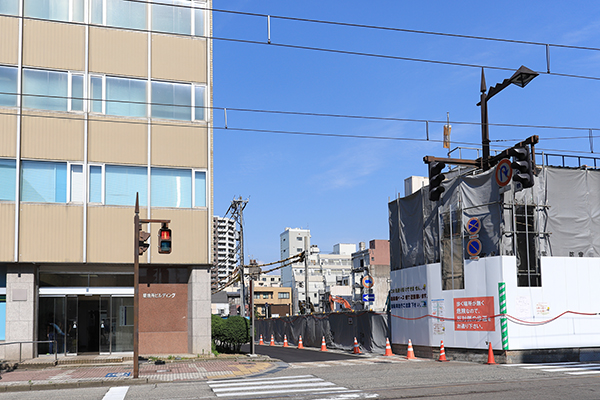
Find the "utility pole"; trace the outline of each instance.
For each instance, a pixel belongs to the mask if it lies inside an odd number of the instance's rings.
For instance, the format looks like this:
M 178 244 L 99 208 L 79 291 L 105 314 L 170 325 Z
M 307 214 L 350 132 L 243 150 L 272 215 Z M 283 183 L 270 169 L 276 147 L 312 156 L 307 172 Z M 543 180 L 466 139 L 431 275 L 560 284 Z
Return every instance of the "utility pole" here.
M 248 202 L 248 199 L 244 200 L 240 197 L 237 199 L 232 200 L 231 204 L 225 215 L 231 212 L 231 218 L 235 221 L 239 234 L 238 242 L 239 242 L 238 250 L 239 252 L 238 256 L 240 272 L 241 289 L 240 294 L 241 305 L 240 310 L 240 314 L 242 317 L 246 317 L 245 308 L 245 289 L 244 266 L 243 224 L 243 211 Z
M 304 255 L 305 277 L 305 312 L 307 313 L 309 305 L 309 289 L 308 264 L 309 266 L 308 258 L 310 253 L 308 237 L 304 237 Z

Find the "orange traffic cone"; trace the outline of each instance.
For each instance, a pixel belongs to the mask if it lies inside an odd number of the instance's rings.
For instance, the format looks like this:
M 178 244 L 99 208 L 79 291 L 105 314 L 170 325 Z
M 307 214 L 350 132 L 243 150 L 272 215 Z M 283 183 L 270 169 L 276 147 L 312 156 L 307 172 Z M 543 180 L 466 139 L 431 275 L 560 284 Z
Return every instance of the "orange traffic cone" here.
M 299 336 L 298 347 L 296 348 L 300 349 L 304 349 L 302 340 L 302 336 L 301 335 Z
M 449 361 L 446 359 L 444 345 L 442 339 L 440 349 L 440 353 L 438 361 L 443 362 Z
M 389 338 L 386 338 L 386 348 L 384 356 L 391 356 L 393 355 L 389 340 Z
M 273 333 L 271 336 L 270 346 L 274 346 L 275 345 Z
M 411 340 L 409 339 L 407 354 L 407 359 L 416 359 L 413 348 Z
M 283 347 L 289 347 L 288 345 L 287 336 L 288 335 L 284 335 L 284 338 Z
M 494 355 L 491 342 L 489 342 L 488 358 L 487 365 L 496 364 L 495 362 Z
M 261 333 L 259 340 L 259 345 L 264 345 L 264 343 L 262 334 Z
M 324 336 L 323 336 L 322 340 L 321 351 L 327 351 L 326 344 Z
M 357 341 L 356 337 L 354 337 L 354 343 L 353 354 L 361 354 L 361 352 L 358 344 Z

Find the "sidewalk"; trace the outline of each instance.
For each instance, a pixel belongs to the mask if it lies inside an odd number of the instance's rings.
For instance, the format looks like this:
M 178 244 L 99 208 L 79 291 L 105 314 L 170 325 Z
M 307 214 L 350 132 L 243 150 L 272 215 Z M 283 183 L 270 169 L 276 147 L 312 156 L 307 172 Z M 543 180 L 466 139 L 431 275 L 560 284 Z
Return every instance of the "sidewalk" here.
M 268 371 L 276 365 L 269 357 L 250 357 L 242 355 L 235 356 L 223 356 L 208 358 L 194 358 L 179 360 L 164 360 L 165 364 L 156 365 L 151 361 L 139 361 L 139 378 L 133 379 L 133 362 L 131 357 L 125 357 L 123 362 L 115 362 L 121 358 L 113 357 L 83 357 L 72 356 L 67 359 L 59 359 L 59 364 L 54 366 L 54 359 L 49 357 L 42 357 L 24 362 L 10 372 L 2 371 L 0 375 L 0 392 L 55 389 L 64 388 L 104 386 L 117 386 L 164 382 L 204 380 L 245 376 Z

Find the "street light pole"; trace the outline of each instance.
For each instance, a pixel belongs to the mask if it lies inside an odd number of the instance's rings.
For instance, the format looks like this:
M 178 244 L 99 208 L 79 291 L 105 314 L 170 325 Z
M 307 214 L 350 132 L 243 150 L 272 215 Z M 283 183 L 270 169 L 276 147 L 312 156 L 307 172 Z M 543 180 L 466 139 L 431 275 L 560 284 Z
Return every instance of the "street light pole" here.
M 510 78 L 506 79 L 492 87 L 489 90 L 486 94 L 486 85 L 484 71 L 482 67 L 481 84 L 480 89 L 481 91 L 480 102 L 476 105 L 481 106 L 482 143 L 482 169 L 485 171 L 490 168 L 490 151 L 489 126 L 487 102 L 495 95 L 510 85 L 513 84 L 523 88 L 537 76 L 540 75 L 536 72 L 531 70 L 525 66 L 521 66 Z
M 489 130 L 488 119 L 487 102 L 488 98 L 486 94 L 487 88 L 485 79 L 484 70 L 482 67 L 481 78 L 481 83 L 480 87 L 481 93 L 480 99 L 481 109 L 481 116 L 482 138 L 482 169 L 485 171 L 489 169 L 490 147 Z

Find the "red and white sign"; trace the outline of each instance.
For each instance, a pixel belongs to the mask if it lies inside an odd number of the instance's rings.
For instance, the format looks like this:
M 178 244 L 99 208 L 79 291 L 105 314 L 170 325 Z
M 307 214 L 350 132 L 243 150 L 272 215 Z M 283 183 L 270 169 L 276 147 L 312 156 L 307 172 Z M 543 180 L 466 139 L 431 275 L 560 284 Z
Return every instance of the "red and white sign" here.
M 507 186 L 511 179 L 512 175 L 512 168 L 511 163 L 509 159 L 502 159 L 496 167 L 495 173 L 495 177 L 497 184 L 501 187 Z
M 495 326 L 494 319 L 490 317 L 494 316 L 494 296 L 480 297 L 458 298 L 454 298 L 455 331 L 495 331 Z

